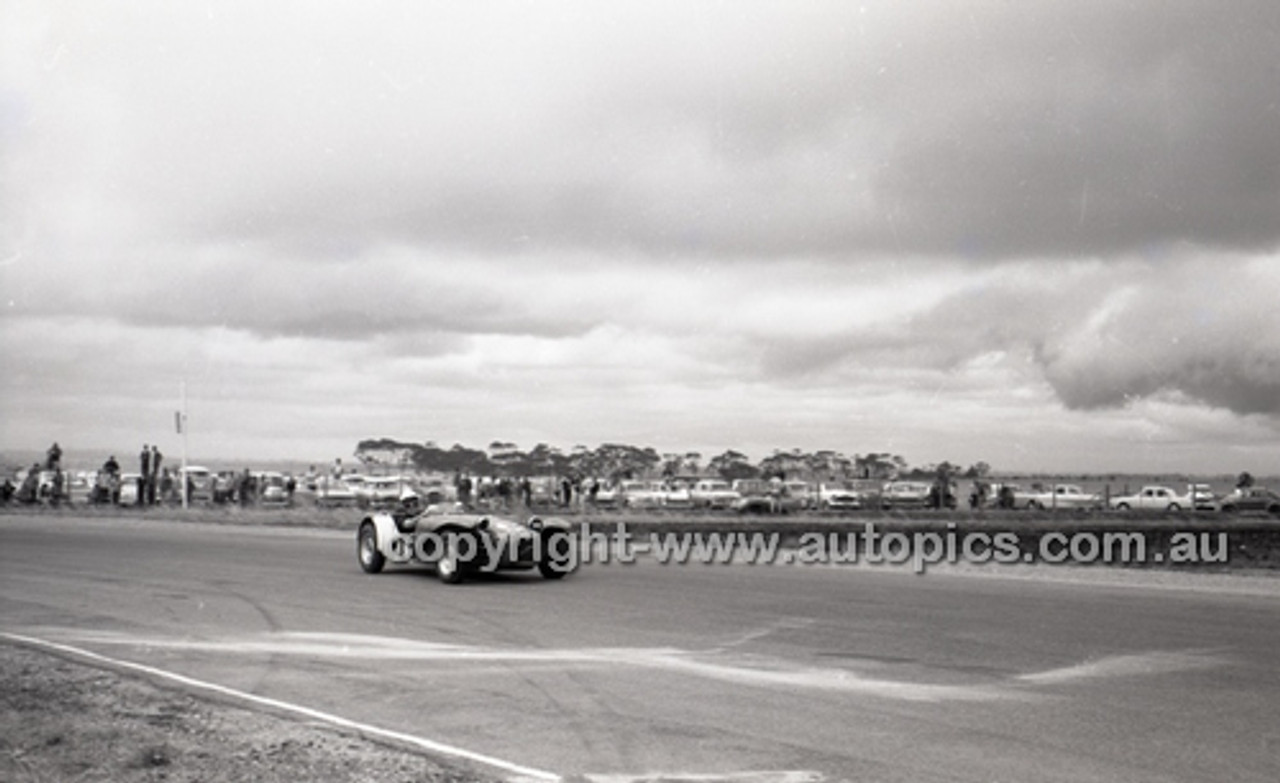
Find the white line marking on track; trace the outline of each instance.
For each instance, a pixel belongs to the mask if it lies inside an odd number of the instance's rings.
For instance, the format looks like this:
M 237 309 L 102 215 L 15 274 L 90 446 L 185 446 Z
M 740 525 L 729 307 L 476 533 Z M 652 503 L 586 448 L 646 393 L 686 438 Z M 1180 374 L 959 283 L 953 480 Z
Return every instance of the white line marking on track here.
M 816 771 L 798 770 L 764 770 L 727 773 L 723 774 L 711 773 L 682 773 L 678 772 L 658 773 L 646 773 L 638 775 L 614 774 L 589 774 L 584 777 L 592 783 L 816 783 L 825 779 L 824 775 Z
M 29 645 L 59 652 L 177 683 L 189 687 L 316 720 L 334 726 L 353 730 L 363 734 L 392 740 L 445 756 L 474 762 L 518 776 L 521 780 L 540 781 L 559 781 L 563 778 L 558 774 L 525 766 L 436 741 L 359 722 L 299 705 L 241 691 L 150 666 L 113 658 L 72 646 L 37 638 L 0 631 L 0 637 Z

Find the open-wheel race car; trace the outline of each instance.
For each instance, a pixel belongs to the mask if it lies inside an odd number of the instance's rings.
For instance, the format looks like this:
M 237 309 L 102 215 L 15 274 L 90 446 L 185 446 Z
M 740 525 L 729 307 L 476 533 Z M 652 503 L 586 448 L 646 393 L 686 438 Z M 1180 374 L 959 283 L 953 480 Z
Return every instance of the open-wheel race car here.
M 358 528 L 357 551 L 361 568 L 368 573 L 380 573 L 388 563 L 432 565 L 442 582 L 455 584 L 472 575 L 500 571 L 537 569 L 546 579 L 559 579 L 576 569 L 578 562 L 573 529 L 565 520 L 532 516 L 524 521 L 472 509 L 460 503 L 435 504 L 420 508 L 410 503 L 393 510 L 372 513 L 363 518 Z

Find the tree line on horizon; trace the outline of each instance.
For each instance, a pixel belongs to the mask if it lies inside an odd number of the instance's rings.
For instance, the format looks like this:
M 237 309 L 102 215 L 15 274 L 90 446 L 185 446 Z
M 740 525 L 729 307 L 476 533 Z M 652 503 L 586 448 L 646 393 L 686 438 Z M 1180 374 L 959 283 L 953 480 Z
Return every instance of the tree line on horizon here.
M 413 467 L 416 471 L 445 474 L 513 477 L 547 475 L 583 478 L 592 477 L 615 481 L 627 479 L 691 477 L 716 477 L 728 480 L 755 478 L 850 479 L 934 478 L 939 477 L 979 479 L 987 477 L 992 468 L 983 461 L 964 468 L 948 462 L 912 467 L 902 455 L 875 452 L 849 456 L 830 450 L 807 452 L 800 449 L 777 450 L 754 464 L 745 454 L 731 449 L 705 459 L 701 452 L 661 453 L 653 448 L 619 444 L 603 444 L 593 449 L 579 444 L 567 452 L 542 442 L 527 451 L 510 442 L 492 441 L 486 450 L 455 444 L 445 449 L 434 442 L 410 443 L 386 438 L 361 440 L 356 447 L 355 458 L 368 468 Z

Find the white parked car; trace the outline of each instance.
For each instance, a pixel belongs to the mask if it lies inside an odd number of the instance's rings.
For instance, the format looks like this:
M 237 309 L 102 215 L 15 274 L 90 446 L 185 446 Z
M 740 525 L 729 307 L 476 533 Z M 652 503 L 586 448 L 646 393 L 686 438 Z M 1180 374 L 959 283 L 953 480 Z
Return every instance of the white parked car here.
M 664 506 L 665 492 L 660 482 L 630 481 L 623 481 L 619 488 L 624 506 L 628 508 L 660 508 Z
M 188 501 L 193 502 L 200 501 L 209 502 L 213 501 L 214 476 L 211 470 L 207 467 L 195 465 L 190 465 L 179 469 L 179 483 L 176 488 L 180 498 L 184 480 L 189 492 Z
M 120 474 L 119 481 L 118 505 L 137 505 L 139 498 L 139 483 L 141 479 L 141 473 L 128 472 Z
M 1015 507 L 1033 509 L 1098 509 L 1104 505 L 1101 495 L 1086 493 L 1077 485 L 1059 484 L 1051 488 L 1027 493 L 1015 492 Z
M 681 481 L 674 481 L 663 484 L 663 508 L 688 509 L 693 508 L 693 499 L 691 489 Z
M 694 507 L 713 509 L 729 509 L 740 496 L 727 481 L 720 479 L 701 479 L 695 483 L 690 492 Z
M 1177 511 L 1191 507 L 1191 502 L 1189 496 L 1179 494 L 1166 486 L 1146 486 L 1134 494 L 1124 495 L 1111 498 L 1110 503 L 1111 508 L 1118 511 L 1137 510 L 1144 510 Z
M 344 479 L 322 476 L 317 478 L 314 492 L 316 505 L 327 507 L 350 507 L 356 505 L 356 494 Z
M 862 498 L 859 492 L 848 482 L 838 482 L 834 483 L 821 483 L 818 488 L 818 503 L 820 508 L 824 510 L 847 510 L 858 509 L 862 507 Z
M 406 492 L 416 494 L 413 490 L 409 481 L 402 476 L 364 476 L 361 482 L 352 486 L 357 505 L 361 508 L 390 508 L 396 506 Z

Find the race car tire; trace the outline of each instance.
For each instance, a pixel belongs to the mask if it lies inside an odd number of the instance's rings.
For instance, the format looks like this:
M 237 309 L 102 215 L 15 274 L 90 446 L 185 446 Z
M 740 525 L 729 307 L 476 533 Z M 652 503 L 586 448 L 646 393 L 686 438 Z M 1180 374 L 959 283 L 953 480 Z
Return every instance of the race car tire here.
M 373 524 L 366 521 L 361 526 L 359 531 L 357 551 L 359 561 L 362 568 L 366 573 L 375 574 L 381 572 L 385 564 L 385 557 L 378 549 L 376 531 Z
M 556 538 L 555 534 L 544 534 L 541 543 L 541 558 L 537 566 L 539 572 L 545 579 L 554 580 L 561 579 L 577 568 L 572 554 L 557 554 L 554 542 Z
M 459 537 L 454 535 L 448 535 L 443 538 L 444 547 L 440 557 L 436 564 L 436 572 L 439 580 L 447 584 L 459 584 L 465 579 L 465 565 L 462 561 L 459 550 Z M 472 552 L 478 551 L 473 547 Z

